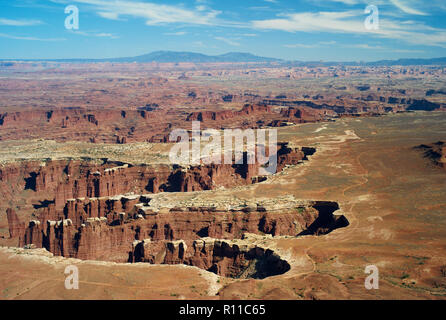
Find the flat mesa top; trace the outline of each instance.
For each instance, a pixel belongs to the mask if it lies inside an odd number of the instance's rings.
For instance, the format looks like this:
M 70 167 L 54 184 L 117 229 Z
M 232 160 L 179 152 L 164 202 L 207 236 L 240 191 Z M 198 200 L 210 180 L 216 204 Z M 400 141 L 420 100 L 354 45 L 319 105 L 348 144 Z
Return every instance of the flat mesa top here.
M 71 141 L 63 143 L 50 140 L 39 139 L 37 140 L 20 140 L 0 141 L 0 165 L 24 161 L 39 161 L 43 162 L 51 160 L 82 160 L 99 161 L 105 158 L 112 160 L 135 164 L 169 164 L 169 151 L 172 146 L 170 143 L 146 143 L 144 142 L 121 145 L 113 144 L 98 144 L 83 142 Z

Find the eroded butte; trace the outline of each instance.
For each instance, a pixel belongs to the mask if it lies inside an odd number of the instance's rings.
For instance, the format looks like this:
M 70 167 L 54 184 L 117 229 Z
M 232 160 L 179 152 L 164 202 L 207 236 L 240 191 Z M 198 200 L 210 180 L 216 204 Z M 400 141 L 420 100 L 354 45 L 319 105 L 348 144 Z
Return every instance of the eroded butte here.
M 403 67 L 286 67 L 279 65 L 173 64 L 81 64 L 61 64 L 55 69 L 17 62 L 1 77 L 0 144 L 0 247 L 1 298 L 8 299 L 198 299 L 378 299 L 382 298 L 443 299 L 446 293 L 445 200 L 444 142 L 445 102 L 441 89 L 445 75 L 445 68 Z M 271 175 L 259 174 L 260 163 L 205 164 L 185 165 L 170 163 L 169 152 L 176 141 L 169 141 L 170 132 L 179 127 L 189 132 L 197 121 L 203 129 L 276 129 L 278 135 L 276 172 Z M 64 290 L 64 268 L 76 264 L 80 273 L 80 290 Z M 373 264 L 380 269 L 380 290 L 366 290 L 364 268 Z M 246 161 L 249 155 L 245 150 L 240 156 Z M 430 87 L 420 84 L 420 79 L 426 80 Z

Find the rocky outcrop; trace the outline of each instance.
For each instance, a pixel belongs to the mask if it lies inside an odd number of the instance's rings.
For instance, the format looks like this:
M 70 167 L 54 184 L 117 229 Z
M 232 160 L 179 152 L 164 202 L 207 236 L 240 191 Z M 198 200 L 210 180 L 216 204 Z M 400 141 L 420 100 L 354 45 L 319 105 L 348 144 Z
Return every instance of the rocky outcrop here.
M 286 200 L 254 203 L 240 203 L 176 204 L 160 205 L 156 192 L 184 192 L 210 190 L 220 187 L 231 187 L 264 181 L 268 177 L 258 176 L 260 163 L 247 164 L 248 152 L 243 152 L 243 164 L 204 164 L 185 167 L 177 165 L 139 165 L 105 160 L 63 160 L 39 162 L 25 162 L 23 166 L 5 166 L 0 173 L 0 186 L 7 191 L 12 180 L 17 189 L 45 197 L 35 207 L 34 218 L 25 226 L 12 210 L 8 210 L 8 219 L 11 236 L 19 238 L 19 246 L 43 248 L 54 254 L 66 257 L 123 262 L 141 262 L 194 265 L 221 275 L 240 278 L 261 278 L 286 272 L 290 266 L 270 250 L 229 241 L 241 239 L 245 233 L 274 236 L 298 236 L 308 234 L 320 235 L 348 225 L 347 218 L 332 215 L 340 206 L 332 202 Z M 310 147 L 293 147 L 286 143 L 279 143 L 277 147 L 277 171 L 283 170 L 286 166 L 299 164 L 317 151 Z M 226 239 L 224 242 L 211 239 Z
M 291 107 L 286 109 L 282 109 L 281 114 L 282 116 L 286 117 L 289 121 L 294 122 L 302 123 L 309 122 L 315 122 L 323 120 L 327 114 L 323 111 L 304 107 Z
M 13 238 L 18 237 L 23 234 L 25 230 L 25 226 L 24 222 L 20 221 L 16 213 L 13 209 L 9 208 L 6 211 L 8 223 L 9 228 L 10 238 Z
M 267 125 L 273 127 L 277 127 L 286 125 L 286 123 L 301 123 L 322 121 L 334 116 L 336 114 L 323 108 L 311 108 L 307 106 L 293 106 L 280 110 L 280 112 L 276 112 L 268 105 L 287 105 L 288 102 L 272 100 L 265 100 L 265 104 L 255 105 L 246 104 L 240 111 L 225 110 L 216 112 L 210 111 L 192 112 L 187 118 L 188 121 L 200 121 L 208 125 L 217 124 L 226 124 L 225 120 L 232 119 L 246 119 L 242 122 L 240 122 L 240 127 L 250 127 L 255 128 Z
M 339 209 L 339 205 L 335 202 L 318 202 L 313 206 L 318 212 L 317 218 L 306 230 L 302 231 L 299 235 L 321 235 L 326 234 L 336 229 L 346 227 L 349 225 L 349 222 L 345 216 L 341 215 L 333 215 L 334 212 Z
M 88 218 L 95 217 L 105 217 L 112 209 L 115 214 L 108 223 L 117 223 L 117 213 L 128 212 L 128 208 L 133 208 L 138 199 L 123 198 L 122 194 L 138 194 L 166 192 L 187 192 L 207 190 L 214 190 L 221 187 L 228 188 L 266 181 L 268 176 L 259 175 L 260 163 L 247 164 L 247 152 L 243 155 L 244 161 L 240 164 L 205 164 L 185 167 L 176 165 L 134 165 L 126 163 L 104 160 L 100 161 L 64 160 L 58 160 L 41 162 L 35 161 L 25 162 L 21 165 L 13 164 L 5 166 L 0 169 L 0 189 L 3 198 L 11 206 L 15 203 L 27 203 L 39 212 L 39 218 L 42 226 L 46 226 L 48 220 L 57 221 L 64 219 L 71 219 L 77 228 Z M 282 171 L 286 166 L 299 164 L 315 152 L 315 148 L 303 147 L 299 148 L 291 147 L 286 143 L 279 143 L 277 149 L 277 161 L 274 173 Z M 23 233 L 15 215 L 11 213 L 8 217 L 8 223 L 13 239 Z M 85 204 L 79 204 L 71 199 L 93 199 L 99 199 Z M 85 207 L 86 215 L 73 206 Z M 217 231 L 212 229 L 208 231 L 218 235 Z M 26 217 L 30 217 L 32 212 L 28 212 Z M 28 240 L 33 237 L 28 234 Z M 266 149 L 265 154 L 270 153 Z
M 431 160 L 431 162 L 440 167 L 445 168 L 446 168 L 446 146 L 445 142 L 441 141 L 431 144 L 427 144 L 429 145 L 424 144 L 414 147 L 415 150 L 419 150 L 423 152 L 423 156 L 426 158 Z
M 432 111 L 446 108 L 446 104 L 436 103 L 423 99 L 418 100 L 414 99 L 410 104 L 407 110 L 412 110 L 421 111 L 419 110 L 426 111 Z
M 174 110 L 165 110 L 155 107 L 148 106 L 140 108 L 124 109 L 100 109 L 74 108 L 30 109 L 0 113 L 0 140 L 30 139 L 43 137 L 61 142 L 75 140 L 96 143 L 106 143 L 121 144 L 144 141 L 151 142 L 169 142 L 169 135 L 173 128 L 184 128 L 184 120 L 191 121 L 202 121 L 206 127 L 217 129 L 224 127 L 259 128 L 259 121 L 268 123 L 277 120 L 286 120 L 279 113 L 273 112 L 270 106 L 262 104 L 246 104 L 239 110 L 231 110 L 227 109 L 219 111 L 202 110 L 190 113 L 179 113 Z
M 204 164 L 191 166 L 167 165 L 135 165 L 126 163 L 110 161 L 106 159 L 100 161 L 86 160 L 50 160 L 43 162 L 33 161 L 7 165 L 0 168 L 0 189 L 4 199 L 18 202 L 23 191 L 29 190 L 33 192 L 34 198 L 40 196 L 38 207 L 47 207 L 53 202 L 56 210 L 61 210 L 64 206 L 68 199 L 78 198 L 107 197 L 129 193 L 188 192 L 215 189 L 219 187 L 231 187 L 245 185 L 262 181 L 267 178 L 259 176 L 261 165 L 257 160 L 254 164 L 247 163 L 247 153 L 243 153 L 244 162 L 239 164 Z M 308 156 L 314 153 L 316 149 L 303 147 L 291 147 L 286 143 L 279 143 L 277 149 L 277 167 L 275 172 L 280 172 L 286 165 L 296 165 L 303 161 L 308 160 Z M 268 149 L 264 153 L 268 155 Z
M 166 165 L 154 166 L 139 165 L 135 166 L 134 165 L 104 160 L 103 162 L 74 160 L 59 160 L 55 161 L 50 161 L 40 164 L 34 163 L 28 166 L 29 170 L 25 170 L 19 175 L 24 177 L 23 183 L 21 184 L 22 190 L 31 190 L 46 196 L 50 193 L 54 197 L 41 200 L 46 200 L 53 201 L 57 209 L 62 209 L 67 199 L 75 198 L 111 196 L 131 192 L 157 192 L 159 187 L 157 181 L 167 183 L 169 177 L 172 173 L 171 167 Z M 8 183 L 14 173 L 18 173 L 17 170 L 11 170 L 7 168 L 3 169 L 8 173 L 8 177 L 1 179 L 4 183 Z
M 346 97 L 326 98 L 320 95 L 312 96 L 312 100 L 296 100 L 297 95 L 279 95 L 274 98 L 252 95 L 218 95 L 215 101 L 232 101 L 244 106 L 240 110 L 232 109 L 212 110 L 196 107 L 194 112 L 184 110 L 179 112 L 176 108 L 167 109 L 161 108 L 156 103 L 148 104 L 144 107 L 113 108 L 73 107 L 57 108 L 53 107 L 43 108 L 8 108 L 9 111 L 0 113 L 0 140 L 35 139 L 43 137 L 61 142 L 68 141 L 81 141 L 95 143 L 103 143 L 122 144 L 136 142 L 168 142 L 173 128 L 185 128 L 184 120 L 202 122 L 203 127 L 215 129 L 228 128 L 257 128 L 267 126 L 282 126 L 285 122 L 298 123 L 313 122 L 331 120 L 343 114 L 358 114 L 394 112 L 408 110 L 446 110 L 445 104 L 432 102 L 424 99 L 419 100 L 403 97 L 381 96 L 371 93 L 364 97 L 350 96 Z M 206 97 L 204 104 L 212 104 L 213 98 L 209 101 Z M 196 94 L 187 97 L 196 101 Z M 304 95 L 307 99 L 311 96 Z
M 406 106 L 394 105 L 398 102 L 387 101 L 385 97 L 375 97 L 369 94 L 366 98 L 359 97 L 352 99 L 338 97 L 335 101 L 330 100 L 323 102 L 316 103 L 309 100 L 290 100 L 268 99 L 263 100 L 263 103 L 274 106 L 288 107 L 281 110 L 282 115 L 292 119 L 294 118 L 302 120 L 297 122 L 312 122 L 326 120 L 331 120 L 346 114 L 359 114 L 362 116 L 367 116 L 371 113 L 384 113 L 389 112 L 402 111 L 406 109 Z M 367 103 L 366 101 L 376 101 L 388 103 L 388 105 L 382 103 L 378 104 L 374 103 L 374 104 Z M 405 101 L 403 102 L 406 104 L 409 102 Z
M 36 109 L 28 109 L 17 111 L 5 112 L 0 114 L 0 140 L 30 139 L 43 137 L 61 142 L 73 140 L 100 143 L 117 143 L 122 144 L 127 142 L 142 141 L 147 141 L 159 134 L 165 135 L 169 133 L 169 124 L 165 119 L 165 112 L 160 110 L 151 108 L 122 110 L 116 109 L 110 109 L 104 110 L 100 109 L 72 108 Z
M 188 115 L 186 121 L 207 121 L 211 120 L 216 121 L 220 121 L 230 119 L 237 118 L 254 115 L 260 115 L 266 113 L 270 113 L 272 112 L 270 107 L 266 105 L 255 105 L 245 104 L 241 110 L 237 111 L 228 110 L 218 111 L 204 111 L 194 112 Z
M 266 206 L 261 204 L 237 207 L 183 207 L 168 208 L 151 205 L 152 195 L 142 196 L 126 196 L 106 198 L 78 199 L 69 200 L 66 204 L 62 215 L 42 209 L 38 214 L 39 219 L 30 222 L 21 239 L 21 246 L 33 244 L 37 247 L 44 247 L 53 254 L 84 259 L 93 259 L 119 262 L 138 261 L 140 255 L 132 248 L 134 240 L 150 239 L 154 244 L 154 248 L 162 247 L 166 241 L 184 241 L 188 247 L 195 240 L 208 237 L 219 239 L 241 239 L 244 233 L 294 236 L 309 234 L 325 234 L 337 228 L 348 226 L 348 222 L 343 216 L 337 217 L 332 214 L 340 207 L 335 202 L 298 202 L 294 204 L 287 201 L 281 206 Z M 159 259 L 154 254 L 152 261 Z M 165 260 L 164 256 L 161 262 L 175 260 Z
M 427 90 L 425 95 L 427 96 L 438 95 L 446 95 L 446 89 L 441 89 L 437 90 L 431 89 L 432 90 Z
M 185 241 L 165 241 L 161 243 L 155 243 L 149 239 L 134 242 L 133 245 L 132 257 L 135 262 L 140 262 L 170 264 L 184 264 L 198 267 L 221 276 L 242 279 L 251 278 L 262 279 L 267 277 L 285 273 L 290 269 L 290 265 L 272 250 L 256 246 L 247 241 L 240 240 L 236 241 L 218 240 L 211 238 L 204 238 L 195 240 L 188 245 Z

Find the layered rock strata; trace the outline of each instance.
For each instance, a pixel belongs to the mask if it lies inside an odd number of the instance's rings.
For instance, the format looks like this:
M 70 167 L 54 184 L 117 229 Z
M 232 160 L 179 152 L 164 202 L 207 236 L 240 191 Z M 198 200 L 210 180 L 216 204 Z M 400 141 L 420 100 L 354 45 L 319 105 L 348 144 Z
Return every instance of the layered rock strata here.
M 154 244 L 154 248 L 164 248 L 166 241 L 184 241 L 189 247 L 197 239 L 209 237 L 219 239 L 241 239 L 244 233 L 278 236 L 295 236 L 309 234 L 325 234 L 335 229 L 347 226 L 349 221 L 343 216 L 332 215 L 340 207 L 334 202 L 323 202 L 287 201 L 280 205 L 268 205 L 260 204 L 215 207 L 211 205 L 198 207 L 158 207 L 151 195 L 106 198 L 76 199 L 67 201 L 63 214 L 47 209 L 41 209 L 36 220 L 31 220 L 20 240 L 20 246 L 32 244 L 46 249 L 56 255 L 86 259 L 107 260 L 116 262 L 137 261 L 132 243 L 136 240 L 150 239 Z M 150 261 L 164 262 L 156 259 Z
M 176 241 L 167 241 L 160 243 L 155 243 L 149 239 L 145 239 L 141 241 L 134 241 L 133 246 L 132 257 L 135 262 L 145 262 L 159 264 L 184 264 L 198 267 L 215 273 L 221 276 L 241 279 L 250 278 L 262 279 L 271 276 L 282 274 L 286 272 L 290 269 L 290 265 L 272 250 L 263 248 L 242 240 L 229 241 L 225 240 L 218 240 L 210 238 L 202 238 L 194 241 L 189 247 L 184 240 Z
M 85 198 L 114 196 L 132 192 L 136 194 L 166 192 L 185 192 L 207 190 L 211 190 L 221 187 L 231 187 L 245 185 L 263 181 L 267 177 L 259 177 L 259 171 L 262 166 L 257 160 L 255 164 L 249 164 L 244 153 L 244 161 L 240 164 L 204 164 L 192 166 L 166 165 L 140 165 L 111 161 L 104 159 L 100 161 L 67 160 L 32 161 L 0 167 L 0 189 L 4 200 L 17 201 L 21 192 L 31 190 L 37 195 L 41 195 L 40 201 L 42 208 L 54 202 L 56 210 L 61 210 L 68 199 L 87 197 Z M 279 143 L 277 150 L 277 164 L 276 171 L 280 172 L 286 165 L 296 165 L 305 160 L 317 150 L 307 147 L 291 147 L 286 143 Z M 273 155 L 269 155 L 271 160 Z
M 246 128 L 257 128 L 267 125 L 274 126 L 275 121 L 287 121 L 282 114 L 273 111 L 271 107 L 262 104 L 258 105 L 246 104 L 239 110 L 199 111 L 188 113 L 179 112 L 173 109 L 169 110 L 147 107 L 132 109 L 89 109 L 85 108 L 23 109 L 0 113 L 0 140 L 34 139 L 43 137 L 61 142 L 70 141 L 80 141 L 96 143 L 110 143 L 123 144 L 131 142 L 169 142 L 169 136 L 173 129 L 177 128 L 190 129 L 190 122 L 186 128 L 184 121 L 203 121 L 203 126 L 218 129 L 227 127 Z M 321 121 L 322 117 L 313 117 L 311 111 L 301 113 L 298 122 Z

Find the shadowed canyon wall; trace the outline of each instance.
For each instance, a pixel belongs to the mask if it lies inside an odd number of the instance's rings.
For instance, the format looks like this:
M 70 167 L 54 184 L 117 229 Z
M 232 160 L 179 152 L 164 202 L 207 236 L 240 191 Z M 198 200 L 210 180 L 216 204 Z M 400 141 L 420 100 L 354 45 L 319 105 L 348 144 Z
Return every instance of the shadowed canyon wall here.
M 236 209 L 209 207 L 165 208 L 158 209 L 150 207 L 151 195 L 69 200 L 66 204 L 62 215 L 54 211 L 54 204 L 40 210 L 38 220 L 31 220 L 20 239 L 20 246 L 31 245 L 44 248 L 56 255 L 85 259 L 103 260 L 118 262 L 139 262 L 194 265 L 221 275 L 241 277 L 246 276 L 259 278 L 287 271 L 287 263 L 267 250 L 250 246 L 231 245 L 214 239 L 242 239 L 245 233 L 278 236 L 284 235 L 295 236 L 307 234 L 326 234 L 335 229 L 347 226 L 349 221 L 344 217 L 331 214 L 340 207 L 334 202 L 313 201 L 286 208 L 266 208 L 260 205 Z M 274 270 L 264 271 L 270 267 Z

